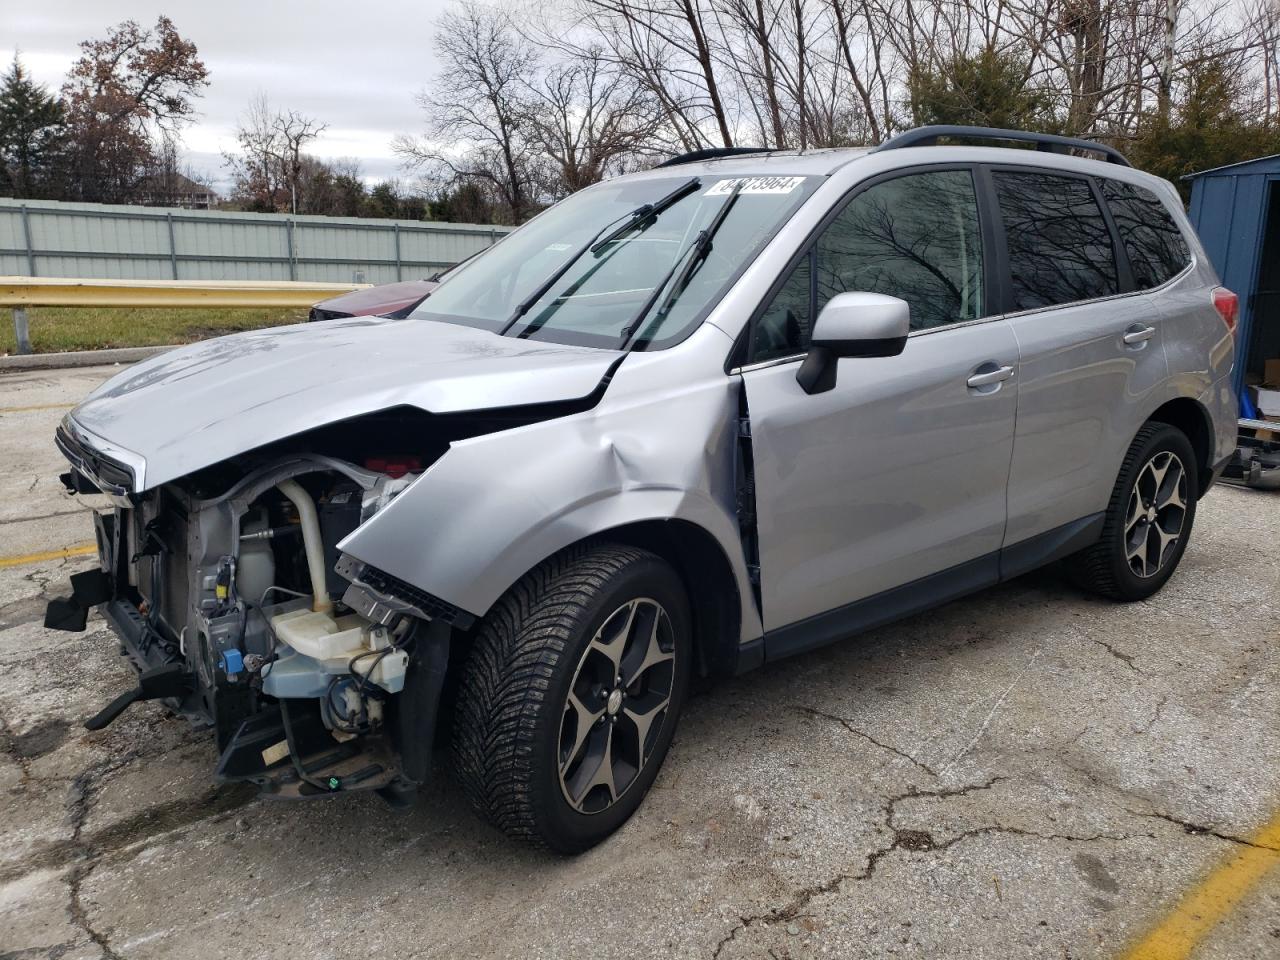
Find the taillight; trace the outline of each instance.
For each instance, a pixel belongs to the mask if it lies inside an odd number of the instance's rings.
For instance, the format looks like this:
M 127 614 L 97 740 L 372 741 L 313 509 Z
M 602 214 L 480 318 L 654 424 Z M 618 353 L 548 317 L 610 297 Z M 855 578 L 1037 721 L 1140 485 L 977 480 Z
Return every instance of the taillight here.
M 1229 289 L 1222 287 L 1215 287 L 1212 292 L 1212 298 L 1213 304 L 1229 331 L 1234 335 L 1236 331 L 1239 308 L 1238 296 Z

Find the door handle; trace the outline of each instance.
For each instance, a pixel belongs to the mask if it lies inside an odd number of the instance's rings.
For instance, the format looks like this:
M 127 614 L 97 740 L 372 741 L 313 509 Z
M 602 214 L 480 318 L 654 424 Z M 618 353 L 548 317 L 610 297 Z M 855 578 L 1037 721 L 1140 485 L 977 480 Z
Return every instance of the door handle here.
M 983 372 L 972 374 L 967 380 L 967 386 L 971 388 L 977 388 L 999 383 L 1010 379 L 1014 374 L 1014 367 L 1010 365 Z
M 1145 342 L 1150 339 L 1155 335 L 1156 331 L 1153 326 L 1145 326 L 1135 325 L 1128 328 L 1123 336 L 1123 342 L 1127 345 L 1134 345 Z

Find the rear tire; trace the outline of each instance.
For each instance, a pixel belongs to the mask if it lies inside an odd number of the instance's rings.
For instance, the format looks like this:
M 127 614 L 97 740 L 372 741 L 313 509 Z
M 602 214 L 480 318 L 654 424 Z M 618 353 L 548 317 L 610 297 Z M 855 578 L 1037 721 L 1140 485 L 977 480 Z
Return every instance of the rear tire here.
M 1187 546 L 1195 516 L 1198 472 L 1194 451 L 1187 437 L 1174 426 L 1148 421 L 1137 434 L 1126 455 L 1106 511 L 1103 531 L 1099 542 L 1070 558 L 1067 564 L 1074 580 L 1083 588 L 1115 600 L 1134 601 L 1145 599 L 1157 592 L 1175 571 Z
M 599 843 L 632 816 L 657 774 L 669 746 L 688 685 L 692 656 L 688 603 L 682 583 L 670 566 L 652 553 L 632 547 L 608 544 L 570 550 L 543 563 L 507 592 L 484 619 L 461 676 L 452 743 L 455 771 L 477 811 L 506 833 L 561 853 L 577 853 Z

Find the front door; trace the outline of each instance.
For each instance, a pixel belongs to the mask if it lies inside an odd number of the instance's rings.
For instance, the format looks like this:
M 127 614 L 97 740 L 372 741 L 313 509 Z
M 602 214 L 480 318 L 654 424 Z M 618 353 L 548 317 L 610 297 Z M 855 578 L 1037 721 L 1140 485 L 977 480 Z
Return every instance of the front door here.
M 1005 498 L 1014 431 L 1017 343 L 1006 321 L 989 316 L 983 237 L 972 172 L 946 168 L 882 179 L 856 192 L 796 263 L 753 323 L 743 375 L 751 425 L 766 657 L 816 646 L 875 618 L 876 598 L 916 581 L 938 601 L 995 579 L 1006 517 Z M 879 292 L 901 297 L 911 305 L 913 334 L 898 357 L 840 360 L 835 389 L 809 396 L 794 379 L 813 319 L 831 295 L 847 291 Z M 872 618 L 852 623 L 846 614 L 871 610 Z

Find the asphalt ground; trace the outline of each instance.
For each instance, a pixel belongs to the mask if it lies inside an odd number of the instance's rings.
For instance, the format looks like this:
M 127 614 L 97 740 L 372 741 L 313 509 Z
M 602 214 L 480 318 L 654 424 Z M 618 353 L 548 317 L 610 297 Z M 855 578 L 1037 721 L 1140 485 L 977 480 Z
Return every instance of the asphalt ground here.
M 1085 596 L 1046 570 L 932 612 L 715 687 L 689 702 L 665 768 L 638 815 L 607 843 L 576 859 L 555 858 L 514 844 L 476 819 L 443 768 L 407 814 L 363 795 L 302 803 L 264 802 L 245 790 L 214 786 L 212 738 L 152 704 L 137 705 L 106 731 L 86 733 L 80 723 L 133 679 L 100 619 L 81 635 L 44 631 L 42 607 L 69 573 L 90 566 L 91 503 L 62 493 L 51 435 L 64 411 L 110 372 L 107 368 L 0 375 L 0 956 L 66 958 L 377 957 L 804 958 L 1280 958 L 1280 496 L 1223 486 L 1204 499 L 1180 572 L 1153 601 L 1123 606 Z

